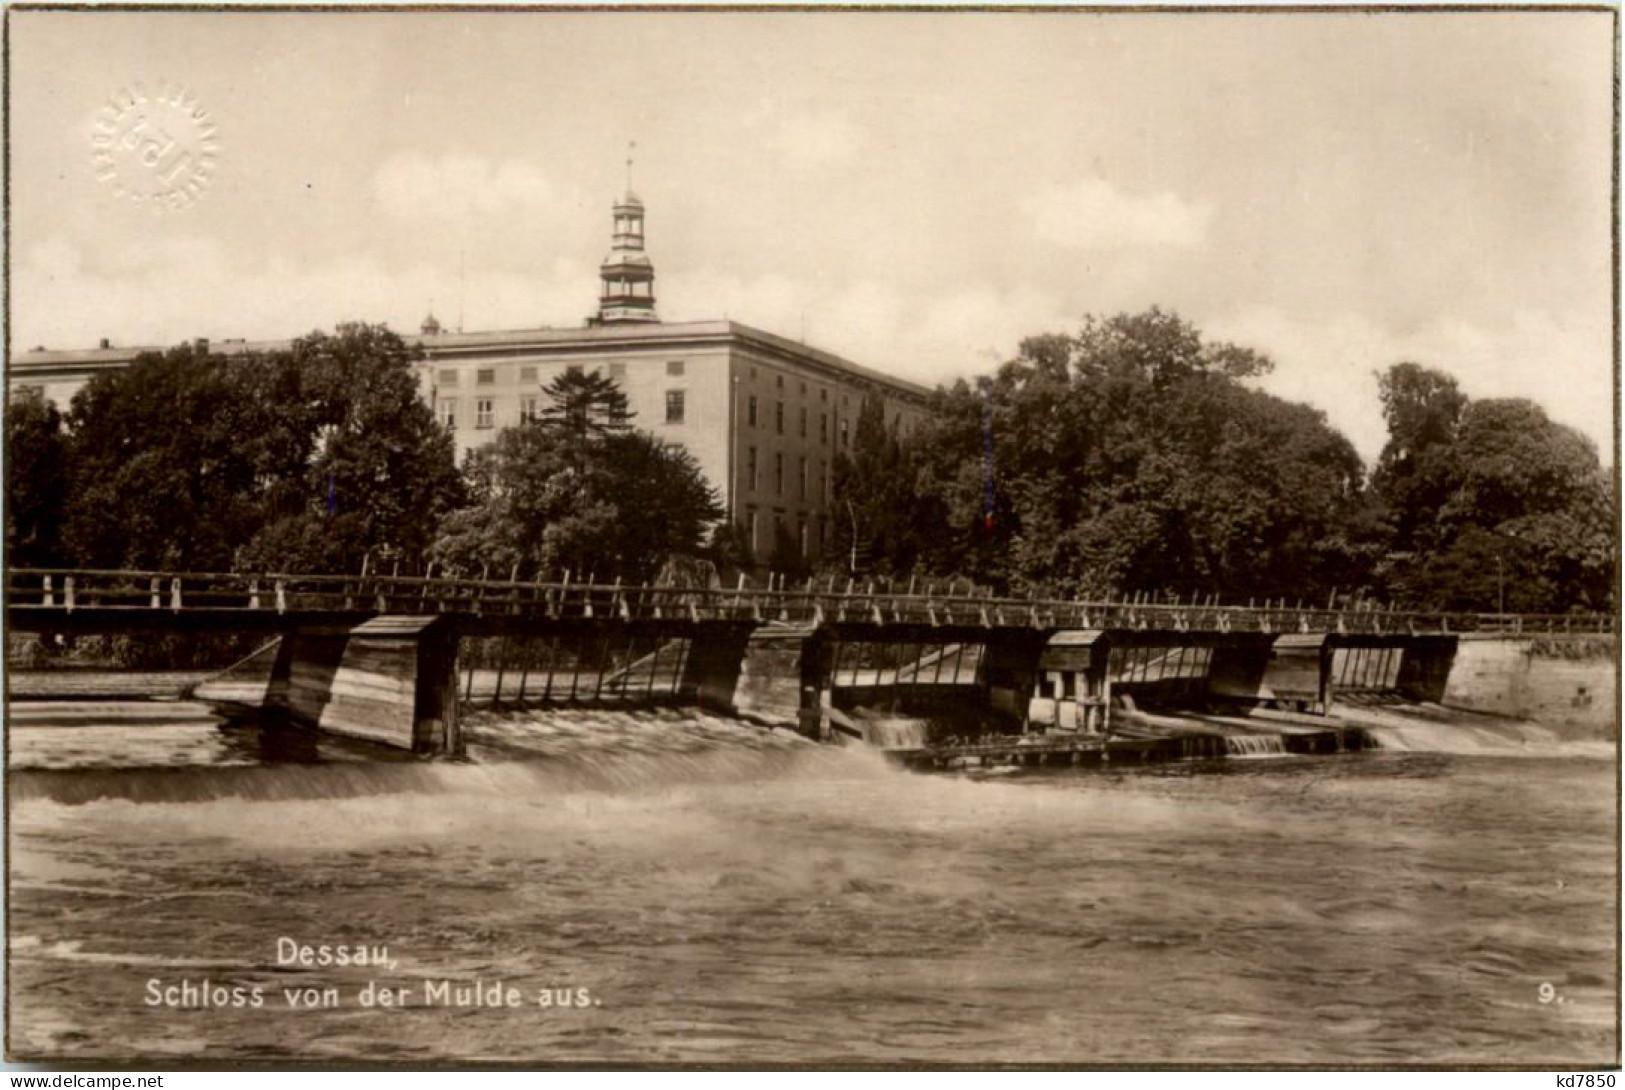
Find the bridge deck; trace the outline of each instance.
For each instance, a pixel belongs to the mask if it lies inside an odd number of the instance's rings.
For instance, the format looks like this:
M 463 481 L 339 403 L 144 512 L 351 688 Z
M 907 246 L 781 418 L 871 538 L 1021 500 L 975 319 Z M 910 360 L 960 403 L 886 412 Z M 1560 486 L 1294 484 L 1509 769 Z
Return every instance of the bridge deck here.
M 1200 634 L 1258 633 L 1421 634 L 1607 635 L 1615 632 L 1615 617 L 1605 614 L 1522 615 L 1307 608 L 1282 602 L 1241 606 L 1128 600 L 1082 601 L 996 597 L 990 594 L 900 593 L 810 583 L 800 589 L 702 588 L 591 583 L 445 579 L 414 577 L 13 569 L 6 575 L 6 616 L 13 629 L 216 629 L 277 631 L 316 625 L 350 626 L 380 615 L 443 615 L 474 631 L 497 632 L 534 628 L 591 630 L 632 625 L 646 631 L 675 633 L 710 624 L 825 626 L 850 640 L 871 633 L 893 639 L 901 630 L 1092 629 Z

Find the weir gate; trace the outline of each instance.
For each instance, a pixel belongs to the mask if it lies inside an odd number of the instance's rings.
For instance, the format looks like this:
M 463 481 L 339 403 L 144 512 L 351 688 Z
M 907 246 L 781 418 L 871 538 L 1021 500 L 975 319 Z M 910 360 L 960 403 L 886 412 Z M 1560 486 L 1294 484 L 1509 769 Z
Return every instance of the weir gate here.
M 1189 708 L 1274 706 L 1321 713 L 1338 693 L 1386 693 L 1421 702 L 1442 699 L 1461 639 L 1614 636 L 1612 615 L 1494 615 L 1261 606 L 1021 599 L 948 593 L 879 593 L 854 587 L 718 588 L 448 579 L 20 569 L 7 572 L 6 617 L 11 631 L 56 635 L 206 632 L 275 636 L 266 681 L 254 701 L 313 727 L 430 755 L 461 752 L 460 711 L 472 705 L 658 701 L 688 703 L 798 726 L 808 736 L 827 739 L 867 713 L 958 716 L 1066 738 L 1105 735 L 1114 707 Z

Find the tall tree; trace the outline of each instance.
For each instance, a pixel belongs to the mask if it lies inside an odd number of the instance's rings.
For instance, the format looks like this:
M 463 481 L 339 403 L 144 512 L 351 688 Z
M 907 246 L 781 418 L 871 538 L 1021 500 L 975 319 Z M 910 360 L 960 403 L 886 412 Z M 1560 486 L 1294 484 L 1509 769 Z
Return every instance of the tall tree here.
M 228 570 L 238 547 L 253 535 L 265 518 L 259 470 L 244 438 L 267 433 L 279 407 L 249 398 L 231 383 L 223 360 L 194 345 L 183 345 L 162 355 L 144 354 L 124 370 L 96 377 L 75 395 L 68 414 L 70 475 L 63 539 L 75 561 L 86 566 L 161 569 Z
M 1616 567 L 1615 512 L 1612 491 L 1593 444 L 1575 431 L 1550 420 L 1540 407 L 1521 399 L 1460 400 L 1448 435 L 1427 447 L 1428 487 L 1391 491 L 1395 525 L 1426 526 L 1406 542 L 1400 538 L 1384 569 L 1395 596 L 1408 605 L 1429 608 L 1536 611 L 1611 608 Z
M 468 573 L 520 569 L 635 581 L 652 578 L 673 555 L 699 555 L 722 508 L 688 451 L 629 428 L 582 425 L 582 417 L 563 411 L 515 428 L 504 429 L 489 446 L 472 454 L 465 466 L 471 502 L 443 518 L 433 552 L 437 561 Z
M 1088 321 L 1077 335 L 1045 335 L 1024 341 L 1018 356 L 977 387 L 962 383 L 938 394 L 936 416 L 914 451 L 917 491 L 939 498 L 947 525 L 933 536 L 961 544 L 959 571 L 1010 589 L 1087 596 L 1134 592 L 1198 595 L 1315 597 L 1346 580 L 1360 578 L 1368 559 L 1353 527 L 1362 499 L 1362 466 L 1351 446 L 1318 412 L 1256 391 L 1244 383 L 1268 370 L 1270 361 L 1246 348 L 1207 340 L 1177 315 L 1155 310 Z
M 883 400 L 871 394 L 862 401 L 853 435 L 851 454 L 840 453 L 832 466 L 831 555 L 862 570 L 908 571 L 920 553 L 916 524 L 914 466 L 905 453 L 897 431 L 887 425 Z M 791 554 L 799 558 L 799 545 L 792 541 L 774 563 L 775 568 L 788 563 Z
M 14 567 L 49 567 L 64 562 L 61 537 L 68 468 L 61 413 L 36 389 L 14 393 L 6 409 L 5 466 L 5 524 L 7 565 Z
M 341 325 L 330 335 L 318 332 L 294 341 L 286 353 L 274 353 L 233 370 L 233 381 L 254 391 L 270 388 L 299 407 L 284 433 L 273 433 L 253 447 L 257 463 L 271 467 L 265 482 L 276 498 L 279 515 L 240 553 L 238 564 L 255 569 L 296 566 L 301 570 L 357 570 L 370 550 L 385 547 L 416 556 L 428 550 L 439 518 L 463 499 L 452 436 L 438 424 L 419 394 L 412 349 L 386 327 L 356 323 Z
M 1453 377 L 1412 362 L 1400 362 L 1378 376 L 1379 389 L 1389 436 L 1371 476 L 1374 497 L 1383 505 L 1395 549 L 1404 551 L 1436 545 L 1436 520 L 1452 486 L 1449 452 L 1468 401 Z

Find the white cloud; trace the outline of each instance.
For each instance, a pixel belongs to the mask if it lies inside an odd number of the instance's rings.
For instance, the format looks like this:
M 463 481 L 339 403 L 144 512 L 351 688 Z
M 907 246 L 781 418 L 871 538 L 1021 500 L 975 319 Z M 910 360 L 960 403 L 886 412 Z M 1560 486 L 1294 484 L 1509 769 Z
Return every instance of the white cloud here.
M 1053 185 L 1029 198 L 1025 204 L 1036 238 L 1061 246 L 1076 249 L 1184 248 L 1200 244 L 1206 237 L 1213 206 L 1206 201 L 1190 202 L 1169 191 L 1140 197 L 1121 192 L 1102 179 L 1089 177 L 1067 185 Z

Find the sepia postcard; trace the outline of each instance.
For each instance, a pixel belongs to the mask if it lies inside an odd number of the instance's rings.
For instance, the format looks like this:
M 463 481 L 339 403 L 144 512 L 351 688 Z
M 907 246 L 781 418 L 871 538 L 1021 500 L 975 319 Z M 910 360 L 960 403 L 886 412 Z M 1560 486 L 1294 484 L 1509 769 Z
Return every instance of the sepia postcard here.
M 1617 8 L 162 8 L 11 4 L 6 16 L 5 1029 L 8 1064 L 138 1069 L 934 1067 L 1532 1069 L 1609 1087 L 1620 1062 Z

